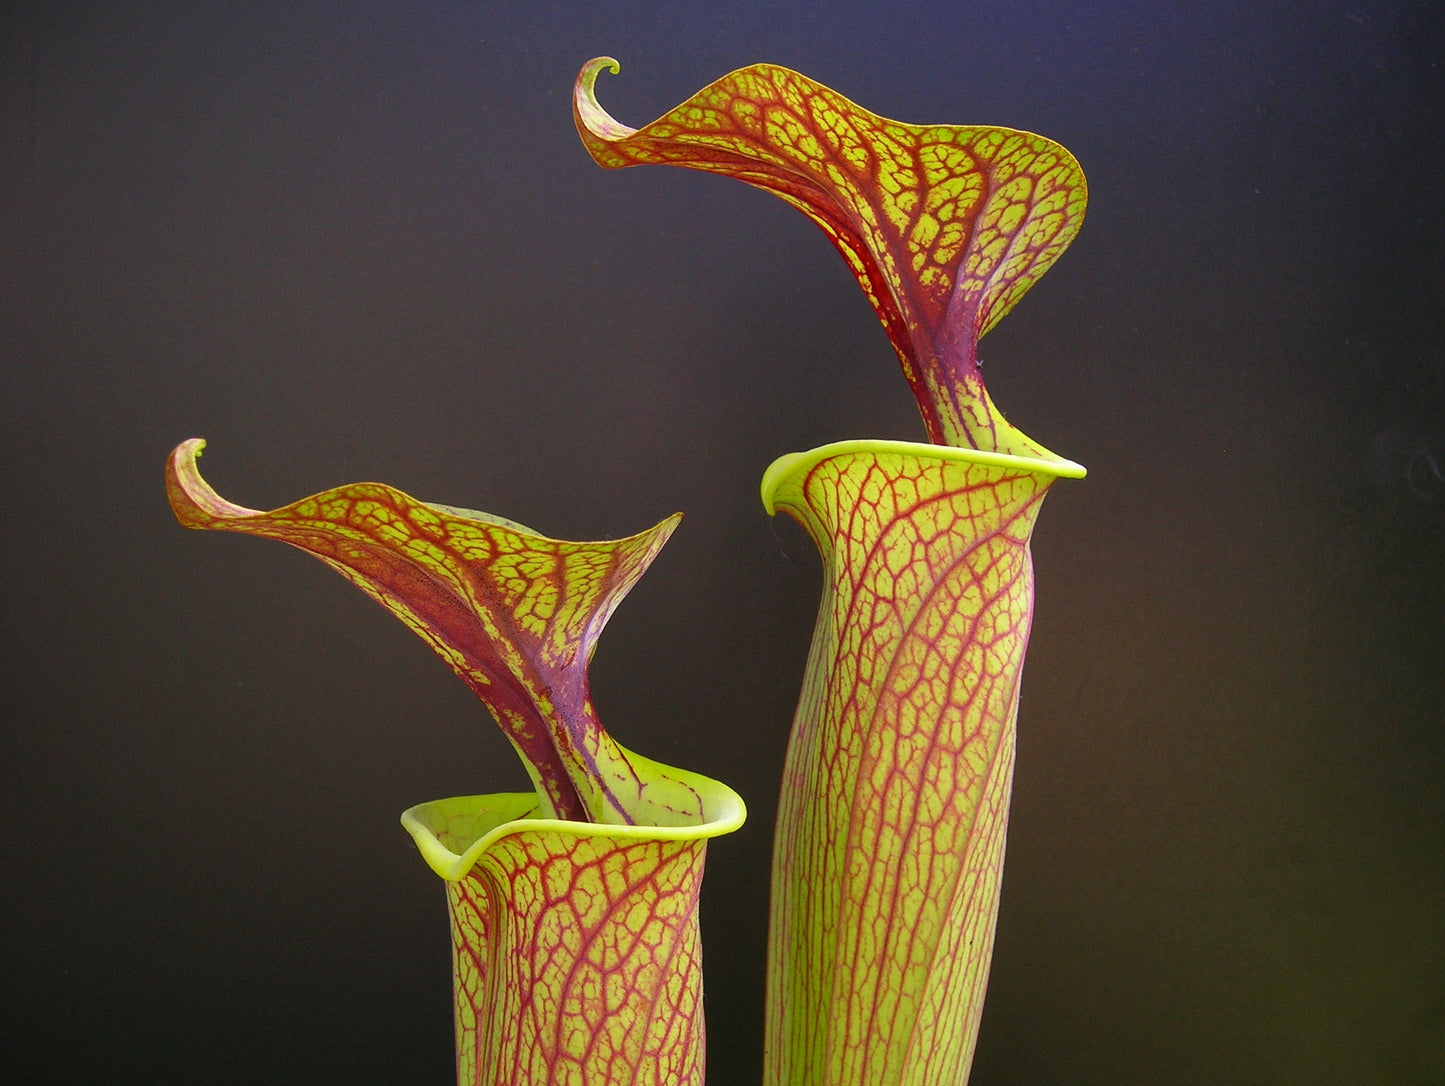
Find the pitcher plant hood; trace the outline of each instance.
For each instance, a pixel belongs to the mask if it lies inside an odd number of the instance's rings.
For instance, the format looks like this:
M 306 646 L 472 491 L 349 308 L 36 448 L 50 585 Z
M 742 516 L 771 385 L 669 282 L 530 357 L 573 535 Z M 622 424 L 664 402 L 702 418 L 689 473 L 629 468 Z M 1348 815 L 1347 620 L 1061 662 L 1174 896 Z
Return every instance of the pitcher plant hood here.
M 491 711 L 528 768 L 546 817 L 613 824 L 669 824 L 669 819 L 696 820 L 702 802 L 680 777 L 672 789 L 644 781 L 631 756 L 600 724 L 590 694 L 588 667 L 600 633 L 616 606 L 646 570 L 681 519 L 677 514 L 634 536 L 603 542 L 568 542 L 547 538 L 511 521 L 490 514 L 421 502 L 387 485 L 362 483 L 335 488 L 265 513 L 224 500 L 202 479 L 196 462 L 205 442 L 196 438 L 182 443 L 168 459 L 167 482 L 172 509 L 186 527 L 236 532 L 280 540 L 316 556 L 371 596 L 427 642 Z
M 1008 312 L 1064 251 L 1080 229 L 1086 204 L 1086 183 L 1080 166 L 1066 149 L 1045 137 L 1002 127 L 908 124 L 883 118 L 797 72 L 776 65 L 756 64 L 724 76 L 650 124 L 635 130 L 613 119 L 596 101 L 596 81 L 602 70 L 620 71 L 617 61 L 603 56 L 585 64 L 574 85 L 574 119 L 588 152 L 604 168 L 665 163 L 727 175 L 779 196 L 817 222 L 842 255 L 883 323 L 917 399 L 930 441 L 1028 457 L 1054 457 L 1008 424 L 988 398 L 979 367 L 977 341 Z

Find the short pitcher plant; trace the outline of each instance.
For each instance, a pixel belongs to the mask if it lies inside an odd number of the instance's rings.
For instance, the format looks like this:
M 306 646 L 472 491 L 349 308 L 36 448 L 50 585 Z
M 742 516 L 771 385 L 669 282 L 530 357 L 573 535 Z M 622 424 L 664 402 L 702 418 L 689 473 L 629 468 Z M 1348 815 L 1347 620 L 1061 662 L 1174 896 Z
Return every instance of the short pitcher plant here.
M 1004 128 L 906 124 L 881 118 L 790 69 L 760 64 L 729 74 L 641 130 L 618 123 L 596 102 L 596 79 L 618 63 L 601 57 L 584 66 L 574 87 L 574 119 L 588 152 L 605 168 L 665 163 L 729 175 L 776 194 L 815 220 L 839 250 L 884 324 L 923 414 L 927 443 L 850 440 L 779 458 L 762 479 L 763 505 L 796 517 L 820 549 L 825 589 L 787 754 L 773 854 L 764 1081 L 769 1086 L 954 1086 L 967 1080 L 978 1030 L 998 910 L 1021 678 L 1035 595 L 1028 542 L 1044 495 L 1055 480 L 1085 473 L 1011 427 L 987 395 L 977 344 L 1061 254 L 1082 225 L 1085 179 L 1071 154 L 1046 138 Z M 402 818 L 427 862 L 446 880 L 452 925 L 459 1083 L 470 1084 L 694 1084 L 703 1082 L 702 977 L 697 908 L 705 842 L 742 824 L 743 801 L 723 784 L 627 752 L 602 729 L 589 696 L 587 666 L 603 625 L 677 525 L 677 516 L 625 540 L 575 544 L 548 539 L 496 516 L 423 503 L 377 483 L 342 487 L 266 513 L 225 502 L 199 477 L 195 439 L 177 448 L 167 469 L 171 503 L 183 525 L 277 538 L 315 554 L 408 624 L 455 670 L 492 712 L 529 770 L 534 792 L 442 800 L 412 808 Z
M 558 542 L 488 514 L 423 503 L 387 486 L 360 484 L 337 488 L 265 513 L 222 500 L 201 478 L 196 461 L 204 443 L 191 439 L 174 451 L 167 471 L 171 504 L 182 525 L 243 533 L 285 541 L 320 558 L 406 623 L 444 659 L 485 704 L 521 756 L 535 787 L 532 793 L 465 797 L 425 803 L 402 816 L 428 864 L 447 882 L 453 941 L 458 1080 L 465 1086 L 537 1086 L 566 1083 L 702 1084 L 704 1051 L 701 963 L 697 910 L 706 839 L 741 826 L 746 810 L 734 791 L 706 777 L 665 766 L 627 751 L 601 727 L 589 696 L 588 667 L 598 636 L 617 604 L 643 574 L 678 523 L 676 515 L 631 538 L 601 543 Z

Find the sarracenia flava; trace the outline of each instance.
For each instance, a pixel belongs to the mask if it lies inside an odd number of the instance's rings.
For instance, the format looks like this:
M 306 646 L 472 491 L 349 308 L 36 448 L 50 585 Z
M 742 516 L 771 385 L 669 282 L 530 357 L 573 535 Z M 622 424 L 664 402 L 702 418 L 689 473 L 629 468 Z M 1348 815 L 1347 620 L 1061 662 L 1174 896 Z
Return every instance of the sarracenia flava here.
M 589 153 L 604 167 L 667 163 L 727 175 L 778 195 L 816 221 L 840 252 L 884 324 L 918 402 L 931 444 L 850 441 L 778 460 L 764 477 L 763 503 L 798 518 L 822 552 L 825 589 L 789 746 L 774 845 L 764 1082 L 769 1086 L 927 1086 L 966 1081 L 977 1035 L 998 907 L 1021 672 L 1034 603 L 1029 537 L 1043 496 L 1056 477 L 1084 475 L 1082 467 L 1049 453 L 1007 422 L 986 393 L 977 344 L 1077 235 L 1087 199 L 1083 173 L 1069 152 L 1043 137 L 1003 128 L 905 124 L 877 116 L 794 71 L 760 64 L 731 73 L 640 130 L 616 122 L 595 100 L 596 79 L 617 62 L 603 57 L 584 65 L 574 88 L 574 118 Z
M 1012 427 L 987 396 L 976 345 L 1057 257 L 1079 230 L 1085 203 L 1084 177 L 1069 152 L 1042 137 L 1002 128 L 912 125 L 886 120 L 788 69 L 761 64 L 729 74 L 642 130 L 618 124 L 595 101 L 596 77 L 617 62 L 603 57 L 584 66 L 574 89 L 574 120 L 591 155 L 607 168 L 662 162 L 730 175 L 777 194 L 818 222 L 839 250 L 880 317 L 918 400 L 930 444 L 853 440 L 778 459 L 763 477 L 763 504 L 796 517 L 821 550 L 826 584 L 790 743 L 774 850 L 765 1065 L 768 1086 L 925 1086 L 966 1081 L 977 1032 L 998 907 L 1022 663 L 1034 604 L 1029 534 L 1052 480 L 1084 474 Z M 497 516 L 420 502 L 381 484 L 343 486 L 266 513 L 224 501 L 198 475 L 199 439 L 178 446 L 167 467 L 171 504 L 183 525 L 276 538 L 313 553 L 379 602 L 429 643 L 490 709 L 528 769 L 534 792 L 442 800 L 412 808 L 402 818 L 426 860 L 446 881 L 453 934 L 458 1073 L 461 1084 L 701 1084 L 703 1073 L 702 986 L 696 908 L 706 840 L 742 824 L 744 804 L 726 785 L 627 752 L 599 724 L 589 693 L 587 665 L 603 625 L 677 525 L 677 516 L 628 539 L 591 543 L 553 541 Z
M 220 498 L 200 476 L 196 461 L 204 442 L 192 439 L 174 450 L 166 472 L 171 503 L 182 525 L 279 539 L 317 556 L 401 619 L 437 652 L 489 708 L 527 767 L 535 792 L 447 799 L 413 807 L 402 816 L 426 861 L 446 881 L 452 930 L 458 1081 L 463 1086 L 533 1086 L 570 1082 L 701 1086 L 704 1060 L 701 960 L 697 910 L 706 839 L 737 829 L 746 815 L 742 800 L 724 784 L 635 755 L 609 737 L 592 708 L 587 671 L 596 640 L 615 607 L 648 567 L 679 521 L 676 516 L 625 540 L 575 543 L 549 539 L 500 517 L 418 501 L 390 487 L 366 483 L 336 488 L 269 512 L 246 509 Z

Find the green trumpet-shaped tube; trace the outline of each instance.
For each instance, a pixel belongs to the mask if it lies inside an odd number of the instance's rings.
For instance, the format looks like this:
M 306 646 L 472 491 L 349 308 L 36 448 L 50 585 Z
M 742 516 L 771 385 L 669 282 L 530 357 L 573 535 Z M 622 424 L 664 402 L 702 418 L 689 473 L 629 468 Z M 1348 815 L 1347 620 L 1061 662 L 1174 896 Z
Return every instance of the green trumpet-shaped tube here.
M 966 1081 L 979 1023 L 998 907 L 1021 672 L 1034 601 L 1028 540 L 1044 494 L 1056 477 L 1084 475 L 1078 464 L 907 443 L 857 440 L 781 458 L 764 475 L 763 503 L 796 517 L 816 543 L 824 563 L 824 592 L 788 751 L 774 849 L 765 1078 L 766 1086 L 918 1086 Z
M 707 838 L 733 831 L 746 815 L 740 797 L 718 782 L 630 756 L 642 779 L 656 779 L 662 793 L 681 785 L 699 805 L 684 819 L 665 805 L 652 814 L 659 825 L 612 826 L 536 818 L 537 797 L 529 794 L 464 797 L 422 804 L 407 811 L 402 820 L 432 868 L 446 880 L 453 950 L 458 1083 L 462 1086 L 537 1086 L 571 1083 L 702 1086 L 704 1065 L 701 953 L 697 911 Z
M 1021 671 L 1034 602 L 1028 539 L 1044 493 L 1056 477 L 1084 475 L 1008 423 L 985 389 L 977 345 L 1063 252 L 1080 229 L 1087 197 L 1084 175 L 1069 151 L 1040 135 L 992 126 L 920 125 L 888 120 L 792 70 L 762 63 L 730 73 L 637 130 L 614 120 L 596 100 L 596 79 L 618 63 L 602 57 L 585 64 L 574 85 L 574 120 L 589 154 L 604 168 L 663 163 L 727 175 L 778 196 L 814 221 L 838 249 L 884 326 L 915 395 L 931 445 L 852 441 L 780 459 L 763 479 L 763 502 L 800 520 L 824 556 L 825 589 L 789 748 L 775 841 L 764 1086 L 954 1086 L 967 1080 L 979 1022 L 998 906 Z
M 193 439 L 176 448 L 166 468 L 172 507 L 183 526 L 276 538 L 315 555 L 401 619 L 442 657 L 492 712 L 529 770 L 535 792 L 442 800 L 412 808 L 402 816 L 425 860 L 446 881 L 452 929 L 458 1082 L 464 1086 L 622 1086 L 701 1086 L 705 1054 L 697 907 L 707 839 L 737 829 L 746 817 L 741 797 L 717 781 L 643 758 L 614 741 L 600 724 L 591 701 L 587 670 L 597 637 L 617 604 L 650 564 L 678 522 L 677 516 L 623 540 L 577 543 L 549 539 L 501 517 L 422 502 L 390 487 L 369 483 L 338 487 L 266 513 L 222 499 L 201 477 L 196 463 L 204 443 Z

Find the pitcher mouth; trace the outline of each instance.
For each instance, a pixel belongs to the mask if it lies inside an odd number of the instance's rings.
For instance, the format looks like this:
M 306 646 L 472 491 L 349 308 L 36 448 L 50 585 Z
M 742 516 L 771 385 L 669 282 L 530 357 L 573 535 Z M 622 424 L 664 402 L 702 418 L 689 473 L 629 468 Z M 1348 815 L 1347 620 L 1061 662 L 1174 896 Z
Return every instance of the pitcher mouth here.
M 422 856 L 435 873 L 451 883 L 462 880 L 491 845 L 508 835 L 527 832 L 546 832 L 575 837 L 605 837 L 616 840 L 702 840 L 730 833 L 740 827 L 746 819 L 746 807 L 741 797 L 729 787 L 713 779 L 673 767 L 665 767 L 672 778 L 686 781 L 703 801 L 703 809 L 693 822 L 682 817 L 668 824 L 608 824 L 539 817 L 540 801 L 535 793 L 508 793 L 455 797 L 431 801 L 411 807 L 402 814 L 401 821 L 414 840 Z M 629 752 L 639 763 L 649 761 Z
M 920 442 L 873 439 L 854 439 L 830 443 L 807 451 L 787 454 L 778 458 L 766 469 L 761 482 L 761 497 L 768 515 L 774 514 L 777 491 L 782 482 L 833 456 L 860 453 L 886 454 L 890 453 L 920 458 L 978 464 L 1012 469 L 1062 478 L 1084 478 L 1087 469 L 1078 463 L 1059 457 L 1027 457 L 990 451 Z

